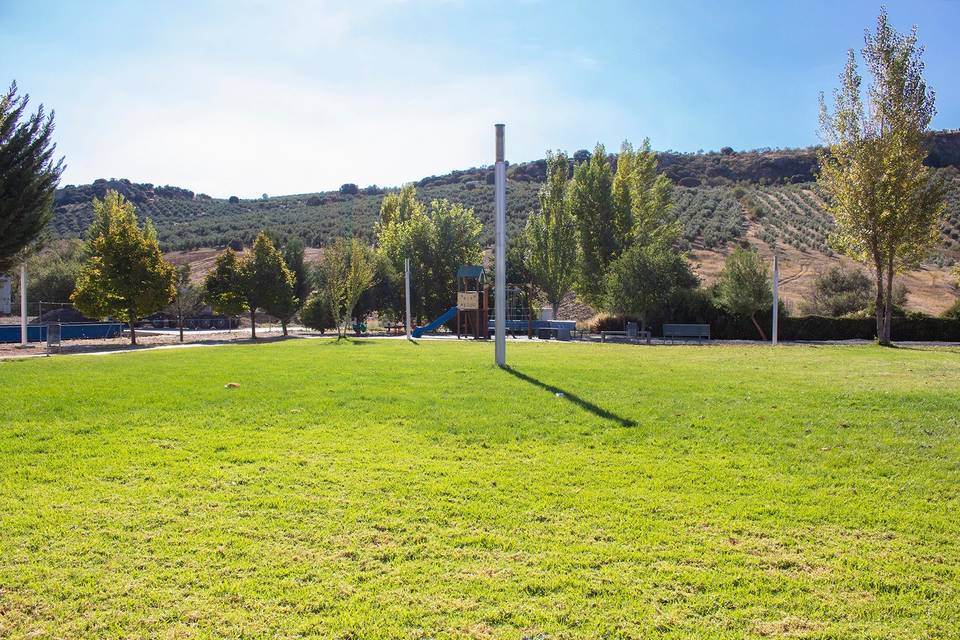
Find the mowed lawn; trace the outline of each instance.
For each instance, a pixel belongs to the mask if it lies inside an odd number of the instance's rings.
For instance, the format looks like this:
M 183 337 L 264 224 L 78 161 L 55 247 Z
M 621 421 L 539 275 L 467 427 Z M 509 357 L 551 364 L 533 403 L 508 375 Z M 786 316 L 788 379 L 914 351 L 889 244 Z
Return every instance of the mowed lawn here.
M 587 344 L 508 344 L 512 373 L 494 367 L 491 343 L 293 340 L 280 343 L 0 362 L 0 637 L 125 638 L 724 638 L 769 637 L 854 638 L 948 638 L 960 635 L 960 351 L 858 347 L 646 347 Z

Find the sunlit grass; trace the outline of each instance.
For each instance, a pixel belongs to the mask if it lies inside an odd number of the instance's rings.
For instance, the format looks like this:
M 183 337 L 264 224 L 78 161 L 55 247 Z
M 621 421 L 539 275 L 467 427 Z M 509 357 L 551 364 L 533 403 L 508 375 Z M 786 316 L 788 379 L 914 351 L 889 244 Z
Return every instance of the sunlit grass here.
M 610 638 L 735 638 L 769 636 L 885 638 L 952 637 L 960 619 L 960 353 L 873 348 L 647 347 L 574 344 L 509 344 L 512 372 L 495 368 L 489 343 L 296 340 L 280 343 L 0 363 L 0 638 L 45 633 L 51 637 Z

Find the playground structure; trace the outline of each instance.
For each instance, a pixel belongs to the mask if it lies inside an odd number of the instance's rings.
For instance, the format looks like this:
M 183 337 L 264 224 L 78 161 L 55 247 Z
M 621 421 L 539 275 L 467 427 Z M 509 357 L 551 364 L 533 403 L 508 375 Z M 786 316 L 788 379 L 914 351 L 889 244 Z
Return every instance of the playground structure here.
M 485 271 L 481 265 L 462 265 L 457 272 L 457 303 L 431 322 L 412 331 L 412 337 L 417 338 L 438 329 L 455 318 L 456 338 L 488 339 L 495 328 L 494 310 L 489 307 L 490 289 Z M 540 310 L 530 308 L 527 295 L 522 287 L 508 284 L 505 288 L 504 331 L 514 337 L 525 335 L 545 339 L 571 340 L 576 327 L 575 321 L 560 321 L 549 318 L 542 318 Z
M 457 270 L 457 318 L 456 329 L 458 338 L 471 336 L 475 339 L 489 339 L 489 295 L 484 268 L 479 265 L 463 265 Z

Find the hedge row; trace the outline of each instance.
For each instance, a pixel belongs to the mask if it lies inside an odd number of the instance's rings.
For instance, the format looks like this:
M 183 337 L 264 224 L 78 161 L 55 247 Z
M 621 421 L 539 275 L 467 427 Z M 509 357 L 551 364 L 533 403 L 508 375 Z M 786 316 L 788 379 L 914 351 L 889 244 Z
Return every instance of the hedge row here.
M 786 341 L 821 340 L 874 340 L 876 336 L 876 323 L 874 318 L 838 318 L 815 316 L 793 317 L 781 316 L 779 324 L 779 338 Z M 892 335 L 893 341 L 929 341 L 960 342 L 960 320 L 944 318 L 924 317 L 893 317 Z M 737 339 L 758 340 L 760 335 L 749 319 L 718 313 L 711 318 L 677 319 L 669 322 L 707 324 L 711 325 L 711 334 L 714 339 Z M 634 319 L 622 317 L 604 317 L 592 328 L 596 331 L 607 330 L 623 330 L 626 322 Z M 758 314 L 758 321 L 769 339 L 772 322 L 771 313 Z M 662 336 L 662 322 L 657 321 L 648 326 L 654 336 Z

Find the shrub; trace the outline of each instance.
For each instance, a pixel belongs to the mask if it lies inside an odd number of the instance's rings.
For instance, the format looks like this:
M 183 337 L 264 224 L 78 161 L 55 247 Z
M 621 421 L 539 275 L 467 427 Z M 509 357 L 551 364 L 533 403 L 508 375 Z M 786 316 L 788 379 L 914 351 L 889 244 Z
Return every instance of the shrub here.
M 346 195 L 355 195 L 359 193 L 359 188 L 357 184 L 351 183 L 346 183 L 340 186 L 339 193 Z
M 230 196 L 228 200 L 230 204 L 237 204 L 239 203 L 239 199 L 237 196 L 233 195 L 234 196 Z

